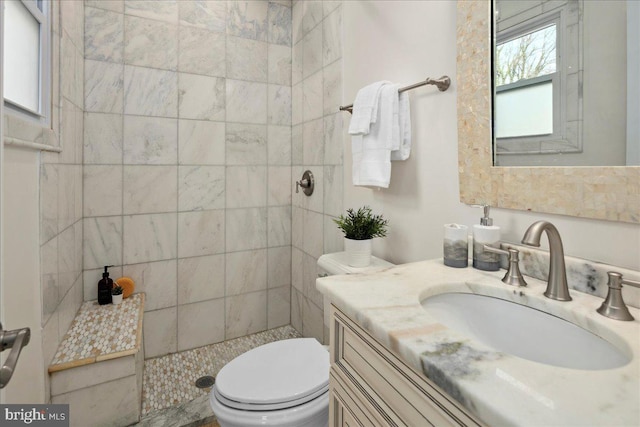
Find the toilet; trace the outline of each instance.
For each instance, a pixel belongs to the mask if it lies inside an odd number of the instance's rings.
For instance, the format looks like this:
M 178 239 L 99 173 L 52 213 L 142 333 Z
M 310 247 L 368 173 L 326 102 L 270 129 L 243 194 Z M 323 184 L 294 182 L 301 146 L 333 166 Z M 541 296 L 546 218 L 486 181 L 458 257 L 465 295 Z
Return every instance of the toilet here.
M 242 427 L 265 426 L 294 427 L 328 427 L 329 396 L 328 391 L 330 362 L 328 350 L 314 338 L 299 338 L 273 342 L 253 349 L 235 358 L 221 369 L 209 397 L 211 407 L 221 427 Z M 379 270 L 393 265 L 372 256 L 372 265 L 365 268 L 354 268 L 347 265 L 345 252 L 323 255 L 318 262 L 322 276 Z

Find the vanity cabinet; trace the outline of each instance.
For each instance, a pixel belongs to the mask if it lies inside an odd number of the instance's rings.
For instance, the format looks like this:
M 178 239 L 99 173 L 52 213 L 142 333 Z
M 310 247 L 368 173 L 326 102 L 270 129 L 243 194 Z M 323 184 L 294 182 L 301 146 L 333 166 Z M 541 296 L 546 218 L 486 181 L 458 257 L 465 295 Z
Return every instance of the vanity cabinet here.
M 374 339 L 365 331 L 332 304 L 330 332 L 331 336 L 330 407 L 329 426 L 430 426 L 482 426 L 483 424 L 467 412 L 455 401 L 424 376 L 419 374 Z

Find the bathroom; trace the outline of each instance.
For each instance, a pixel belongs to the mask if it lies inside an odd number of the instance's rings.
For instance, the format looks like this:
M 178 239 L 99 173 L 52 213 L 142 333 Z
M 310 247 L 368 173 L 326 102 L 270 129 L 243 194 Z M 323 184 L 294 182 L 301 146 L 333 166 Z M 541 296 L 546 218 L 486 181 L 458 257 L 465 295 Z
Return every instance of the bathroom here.
M 23 351 L 11 383 L 0 391 L 0 403 L 45 403 L 51 401 L 48 366 L 83 301 L 95 299 L 102 266 L 113 265 L 111 277 L 130 276 L 136 278 L 136 290 L 146 294 L 143 330 L 145 358 L 151 359 L 289 325 L 300 334 L 328 344 L 329 330 L 324 326 L 322 294 L 315 288 L 319 256 L 343 250 L 342 236 L 332 220 L 349 208 L 367 204 L 390 220 L 389 236 L 374 241 L 374 254 L 397 265 L 442 257 L 443 223 L 477 224 L 480 211 L 459 201 L 470 183 L 459 176 L 459 145 L 470 142 L 459 130 L 458 96 L 464 79 L 457 66 L 461 36 L 456 1 L 197 1 L 52 1 L 51 114 L 53 132 L 46 132 L 3 112 L 2 187 L 2 271 L 0 317 L 5 329 L 31 328 L 31 341 Z M 427 86 L 411 92 L 413 146 L 410 159 L 393 165 L 390 189 L 380 190 L 352 187 L 347 114 L 337 108 L 352 102 L 359 88 L 382 79 L 407 84 L 447 74 L 453 83 L 444 93 Z M 534 205 L 492 208 L 494 223 L 501 226 L 503 242 L 519 243 L 528 226 L 539 219 L 552 222 L 561 233 L 566 255 L 640 271 L 640 227 L 638 223 L 638 166 L 626 168 L 631 195 L 618 203 L 637 209 L 628 213 L 634 219 L 581 215 L 576 205 L 564 215 L 546 213 L 543 194 Z M 314 173 L 316 186 L 313 196 L 296 193 L 295 183 L 307 168 Z M 611 200 L 592 183 L 582 191 L 595 205 Z

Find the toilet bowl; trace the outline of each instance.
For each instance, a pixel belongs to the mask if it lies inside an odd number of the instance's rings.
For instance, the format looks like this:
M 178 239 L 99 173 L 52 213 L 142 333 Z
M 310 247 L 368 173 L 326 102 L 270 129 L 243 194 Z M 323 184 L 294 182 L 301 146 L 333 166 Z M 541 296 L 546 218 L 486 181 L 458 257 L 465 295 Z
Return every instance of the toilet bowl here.
M 263 345 L 240 355 L 222 368 L 218 374 L 209 398 L 210 404 L 220 426 L 227 427 L 277 426 L 284 427 L 328 427 L 328 414 L 329 400 L 328 393 L 329 371 L 329 352 L 314 338 L 300 338 L 279 341 Z

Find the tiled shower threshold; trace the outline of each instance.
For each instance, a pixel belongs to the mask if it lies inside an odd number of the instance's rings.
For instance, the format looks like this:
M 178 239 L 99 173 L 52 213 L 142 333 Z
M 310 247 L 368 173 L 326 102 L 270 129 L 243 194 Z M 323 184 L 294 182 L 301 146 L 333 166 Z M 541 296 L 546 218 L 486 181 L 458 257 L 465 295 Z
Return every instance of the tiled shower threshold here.
M 215 376 L 224 365 L 239 355 L 258 346 L 275 341 L 301 337 L 300 333 L 290 326 L 285 326 L 207 346 L 146 360 L 144 366 L 142 402 L 142 421 L 135 426 L 151 427 L 170 426 L 217 426 L 208 402 L 208 394 L 211 388 L 200 389 L 195 386 L 195 381 L 200 377 L 206 375 Z

